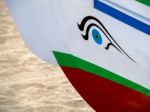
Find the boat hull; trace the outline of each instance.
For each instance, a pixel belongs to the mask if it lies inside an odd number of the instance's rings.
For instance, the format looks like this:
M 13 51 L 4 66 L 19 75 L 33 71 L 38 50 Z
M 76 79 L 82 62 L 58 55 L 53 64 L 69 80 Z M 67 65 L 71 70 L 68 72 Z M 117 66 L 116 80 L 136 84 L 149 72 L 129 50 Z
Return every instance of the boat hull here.
M 107 70 L 101 67 L 88 62 L 87 61 L 74 56 L 70 54 L 54 51 L 54 55 L 62 69 L 65 74 L 75 88 L 79 93 L 89 104 L 94 109 L 99 112 L 146 112 L 150 112 L 150 92 L 148 89 L 141 86 L 135 83 Z
M 97 111 L 100 112 L 150 112 L 150 97 L 142 94 L 127 87 L 121 85 L 114 82 L 95 75 L 76 68 L 67 67 L 61 66 L 62 69 L 70 81 L 83 98 Z

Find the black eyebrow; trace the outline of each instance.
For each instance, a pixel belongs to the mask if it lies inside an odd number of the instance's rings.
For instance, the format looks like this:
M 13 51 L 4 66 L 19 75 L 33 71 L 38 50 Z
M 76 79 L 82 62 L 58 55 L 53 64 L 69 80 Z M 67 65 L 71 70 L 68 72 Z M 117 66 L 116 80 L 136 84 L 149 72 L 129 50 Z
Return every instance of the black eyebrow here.
M 79 31 L 84 31 L 85 26 L 88 21 L 90 20 L 94 20 L 99 23 L 102 27 L 103 28 L 101 28 L 97 25 L 93 23 L 88 26 L 86 32 L 86 34 L 81 36 L 86 40 L 88 40 L 89 36 L 88 38 L 88 33 L 91 27 L 94 26 L 98 27 L 104 34 L 110 42 L 108 46 L 105 48 L 108 49 L 110 45 L 114 46 L 121 54 L 123 52 L 129 59 L 136 63 L 136 61 L 131 58 L 121 47 L 115 40 L 111 35 L 106 28 L 102 23 L 101 21 L 96 18 L 92 16 L 88 16 L 86 17 L 82 20 L 81 24 L 78 24 L 77 22 L 78 28 L 81 30 Z M 114 42 L 116 45 L 116 46 L 112 43 Z M 108 33 L 109 37 L 107 35 Z M 112 38 L 112 42 L 111 40 Z

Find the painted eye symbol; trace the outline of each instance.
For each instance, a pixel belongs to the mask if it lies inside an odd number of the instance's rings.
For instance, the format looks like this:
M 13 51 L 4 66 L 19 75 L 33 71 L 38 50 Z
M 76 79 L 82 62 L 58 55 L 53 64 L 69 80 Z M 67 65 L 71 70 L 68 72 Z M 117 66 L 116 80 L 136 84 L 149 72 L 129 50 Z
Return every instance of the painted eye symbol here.
M 97 44 L 101 45 L 103 41 L 102 38 L 101 34 L 97 31 L 99 30 L 94 29 L 93 28 L 92 33 L 93 38 Z
M 92 27 L 96 27 L 97 29 L 92 29 L 92 36 L 94 40 L 98 45 L 102 45 L 104 42 L 102 34 L 106 37 L 107 41 L 108 41 L 105 47 L 106 51 L 107 49 L 108 51 L 111 46 L 113 47 L 119 52 L 123 55 L 125 55 L 131 60 L 136 63 L 136 61 L 131 58 L 121 47 L 115 40 L 108 31 L 102 23 L 101 21 L 96 18 L 92 16 L 88 16 L 84 18 L 81 22 L 81 24 L 77 24 L 80 31 L 83 33 L 84 31 L 87 33 L 83 34 L 82 34 L 82 36 L 84 40 L 88 40 L 89 38 L 89 33 Z M 89 21 L 95 21 L 93 22 L 87 26 L 86 31 L 85 28 L 85 27 L 88 21 L 89 24 Z M 99 29 L 101 31 L 96 30 Z

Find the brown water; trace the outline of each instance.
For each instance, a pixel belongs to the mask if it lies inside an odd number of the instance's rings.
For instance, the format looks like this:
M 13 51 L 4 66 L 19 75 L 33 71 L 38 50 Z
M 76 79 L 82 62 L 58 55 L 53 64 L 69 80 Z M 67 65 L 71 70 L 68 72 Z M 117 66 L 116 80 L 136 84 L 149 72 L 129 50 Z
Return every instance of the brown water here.
M 33 55 L 25 46 L 19 34 L 16 29 L 11 17 L 6 6 L 4 5 L 4 1 L 0 0 L 0 112 L 94 112 L 86 103 L 77 93 L 61 71 L 59 67 L 53 65 L 49 65 L 45 63 Z

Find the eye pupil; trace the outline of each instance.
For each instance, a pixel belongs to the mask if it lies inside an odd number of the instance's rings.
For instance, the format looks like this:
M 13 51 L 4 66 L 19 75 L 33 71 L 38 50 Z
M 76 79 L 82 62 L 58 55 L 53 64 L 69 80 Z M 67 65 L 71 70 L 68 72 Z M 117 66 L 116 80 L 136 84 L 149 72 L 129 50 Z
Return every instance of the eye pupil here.
M 98 38 L 98 36 L 96 35 L 97 40 Z
M 102 38 L 100 33 L 95 29 L 92 30 L 92 35 L 95 42 L 100 45 L 102 44 Z

